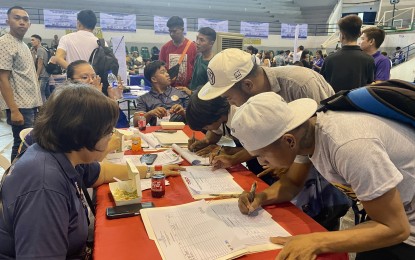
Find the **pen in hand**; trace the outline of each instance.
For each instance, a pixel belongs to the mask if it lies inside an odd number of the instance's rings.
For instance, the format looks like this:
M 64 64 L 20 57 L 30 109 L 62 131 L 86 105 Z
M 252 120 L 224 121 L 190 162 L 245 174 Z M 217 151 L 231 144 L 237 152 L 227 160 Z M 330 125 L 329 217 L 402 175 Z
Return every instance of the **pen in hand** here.
M 254 181 L 254 182 L 251 187 L 250 192 L 248 194 L 248 199 L 251 204 L 254 201 L 255 197 L 256 190 L 257 186 L 257 181 Z
M 195 132 L 193 130 L 192 135 L 192 136 L 188 141 L 188 148 L 190 152 L 195 152 L 195 149 L 194 148 L 192 149 L 189 148 L 196 142 L 195 136 Z
M 221 145 L 221 146 L 218 151 L 217 151 L 215 155 L 211 155 L 209 159 L 210 159 L 210 163 L 212 166 L 212 162 L 215 157 L 219 155 L 220 155 L 221 151 L 222 151 L 223 145 Z

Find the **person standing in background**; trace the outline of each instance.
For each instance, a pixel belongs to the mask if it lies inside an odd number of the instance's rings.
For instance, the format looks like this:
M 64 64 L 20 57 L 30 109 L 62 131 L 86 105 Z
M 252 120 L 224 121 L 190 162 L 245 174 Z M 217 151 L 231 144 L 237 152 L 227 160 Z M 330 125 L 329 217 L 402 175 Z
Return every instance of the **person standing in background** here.
M 59 44 L 59 40 L 57 35 L 55 33 L 54 38 L 51 43 L 51 48 L 55 50 L 56 50 Z
M 166 68 L 169 69 L 178 63 L 180 57 L 184 51 L 188 42 L 190 41 L 190 44 L 184 56 L 183 62 L 181 63 L 178 75 L 172 83 L 172 86 L 189 86 L 197 53 L 196 44 L 188 39 L 184 37 L 184 22 L 182 18 L 177 16 L 173 16 L 168 20 L 167 25 L 171 39 L 172 39 L 162 46 L 159 57 L 159 60 L 164 62 L 166 64 Z
M 388 58 L 381 54 L 382 53 L 378 50 L 382 44 L 385 38 L 385 31 L 376 27 L 369 27 L 362 31 L 360 46 L 363 51 L 367 54 L 373 56 L 375 63 L 375 70 L 374 79 L 375 83 L 388 80 L 390 79 L 391 62 Z
M 11 126 L 14 140 L 11 155 L 11 162 L 16 157 L 21 140 L 19 136 L 20 131 L 33 126 L 34 119 L 37 112 L 37 108 L 42 105 L 42 101 L 41 94 L 36 75 L 36 72 L 31 53 L 27 45 L 23 42 L 23 38 L 30 26 L 30 21 L 29 16 L 25 9 L 19 6 L 14 6 L 8 9 L 6 21 L 10 28 L 10 32 L 0 37 L 0 98 L 0 110 L 6 110 L 7 122 Z
M 55 60 L 62 68 L 66 69 L 69 64 L 74 61 L 79 60 L 89 60 L 91 54 L 94 49 L 98 47 L 97 38 L 93 33 L 97 20 L 95 13 L 91 10 L 81 10 L 77 15 L 77 32 L 70 33 L 61 37 L 56 54 Z
M 196 41 L 197 50 L 199 54 L 196 58 L 193 70 L 192 79 L 189 88 L 185 87 L 176 87 L 185 92 L 189 95 L 194 91 L 208 82 L 207 68 L 209 61 L 213 58 L 214 54 L 212 50 L 214 44 L 216 40 L 216 31 L 209 27 L 203 27 L 199 29 Z
M 35 34 L 31 36 L 31 42 L 33 49 L 34 47 L 35 55 L 35 65 L 37 77 L 38 78 L 41 92 L 41 95 L 43 103 L 46 101 L 46 97 L 50 95 L 49 84 L 49 75 L 46 70 L 46 66 L 49 61 L 48 59 L 49 59 L 47 51 L 41 44 L 42 43 L 42 39 L 39 35 Z
M 321 50 L 317 50 L 316 52 L 316 56 L 313 63 L 312 68 L 314 70 L 318 72 L 320 72 L 321 68 L 323 65 L 324 64 L 324 60 L 323 55 Z
M 337 92 L 341 90 L 347 90 L 363 86 L 367 84 L 371 84 L 374 80 L 374 73 L 375 67 L 373 57 L 363 52 L 357 43 L 357 39 L 360 37 L 361 33 L 362 22 L 361 18 L 356 15 L 349 15 L 340 19 L 338 23 L 340 34 L 339 38 L 342 45 L 342 48 L 326 58 L 320 72 L 326 80 L 333 88 Z

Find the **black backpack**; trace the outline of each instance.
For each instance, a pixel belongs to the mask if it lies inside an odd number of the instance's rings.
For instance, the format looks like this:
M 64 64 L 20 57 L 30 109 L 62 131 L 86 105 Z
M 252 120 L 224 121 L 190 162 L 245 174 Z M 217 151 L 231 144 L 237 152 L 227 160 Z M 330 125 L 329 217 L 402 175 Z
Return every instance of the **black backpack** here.
M 52 55 L 49 49 L 41 45 L 39 47 L 45 50 L 47 54 L 47 59 L 45 60 L 43 60 L 43 64 L 45 68 L 46 69 L 50 59 Z M 37 71 L 37 69 L 38 61 L 39 57 L 36 58 L 35 67 Z M 50 74 L 47 70 L 46 71 Z
M 107 78 L 109 69 L 114 75 L 118 75 L 119 65 L 117 59 L 110 48 L 105 46 L 105 42 L 104 39 L 97 39 L 98 46 L 91 54 L 89 59 L 89 63 L 94 67 L 95 73 L 101 77 L 101 81 L 103 84 L 102 90 L 104 94 L 108 95 L 107 90 L 109 84 Z
M 401 80 L 394 79 L 351 90 L 340 91 L 331 97 L 321 101 L 321 106 L 317 111 L 325 111 L 329 110 L 340 111 L 359 111 L 366 112 L 394 120 L 411 125 L 411 126 L 415 127 L 415 84 Z

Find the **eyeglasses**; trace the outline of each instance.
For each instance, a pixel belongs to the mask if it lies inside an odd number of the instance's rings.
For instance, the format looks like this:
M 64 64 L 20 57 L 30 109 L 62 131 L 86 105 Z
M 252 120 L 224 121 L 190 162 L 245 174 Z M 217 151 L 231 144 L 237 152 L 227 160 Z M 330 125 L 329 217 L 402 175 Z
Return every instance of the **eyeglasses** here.
M 95 74 L 91 75 L 84 75 L 78 78 L 72 78 L 75 80 L 87 81 L 91 80 L 95 80 L 97 77 L 97 75 Z

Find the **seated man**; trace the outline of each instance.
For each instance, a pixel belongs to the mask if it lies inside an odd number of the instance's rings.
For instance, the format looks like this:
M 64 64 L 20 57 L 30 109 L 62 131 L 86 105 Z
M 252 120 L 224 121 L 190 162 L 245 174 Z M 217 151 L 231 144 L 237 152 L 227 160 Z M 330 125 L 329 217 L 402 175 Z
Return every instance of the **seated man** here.
M 136 128 L 138 125 L 139 112 L 143 112 L 147 122 L 153 126 L 157 125 L 157 118 L 161 119 L 167 117 L 169 121 L 178 122 L 185 122 L 185 109 L 188 103 L 188 95 L 185 93 L 177 89 L 170 86 L 171 80 L 163 61 L 153 61 L 146 66 L 144 70 L 144 77 L 150 82 L 152 87 L 149 93 L 139 97 L 137 103 L 137 111 L 134 115 L 133 123 Z
M 410 126 L 368 113 L 345 111 L 329 111 L 316 113 L 317 103 L 313 100 L 306 98 L 296 100 L 287 104 L 276 93 L 268 92 L 253 96 L 237 110 L 232 121 L 232 131 L 252 156 L 257 156 L 260 163 L 274 167 L 290 167 L 297 155 L 308 156 L 321 175 L 351 198 L 360 200 L 370 219 L 350 229 L 334 232 L 320 232 L 290 237 L 271 237 L 272 242 L 285 245 L 277 259 L 315 259 L 317 254 L 332 252 L 358 252 L 356 260 L 413 259 L 415 252 L 415 173 L 415 131 Z M 256 195 L 251 203 L 246 192 L 239 199 L 239 207 L 242 213 L 248 214 L 260 206 L 283 202 L 296 190 L 300 189 L 307 175 L 302 173 L 297 169 L 291 169 L 282 175 L 279 181 Z

